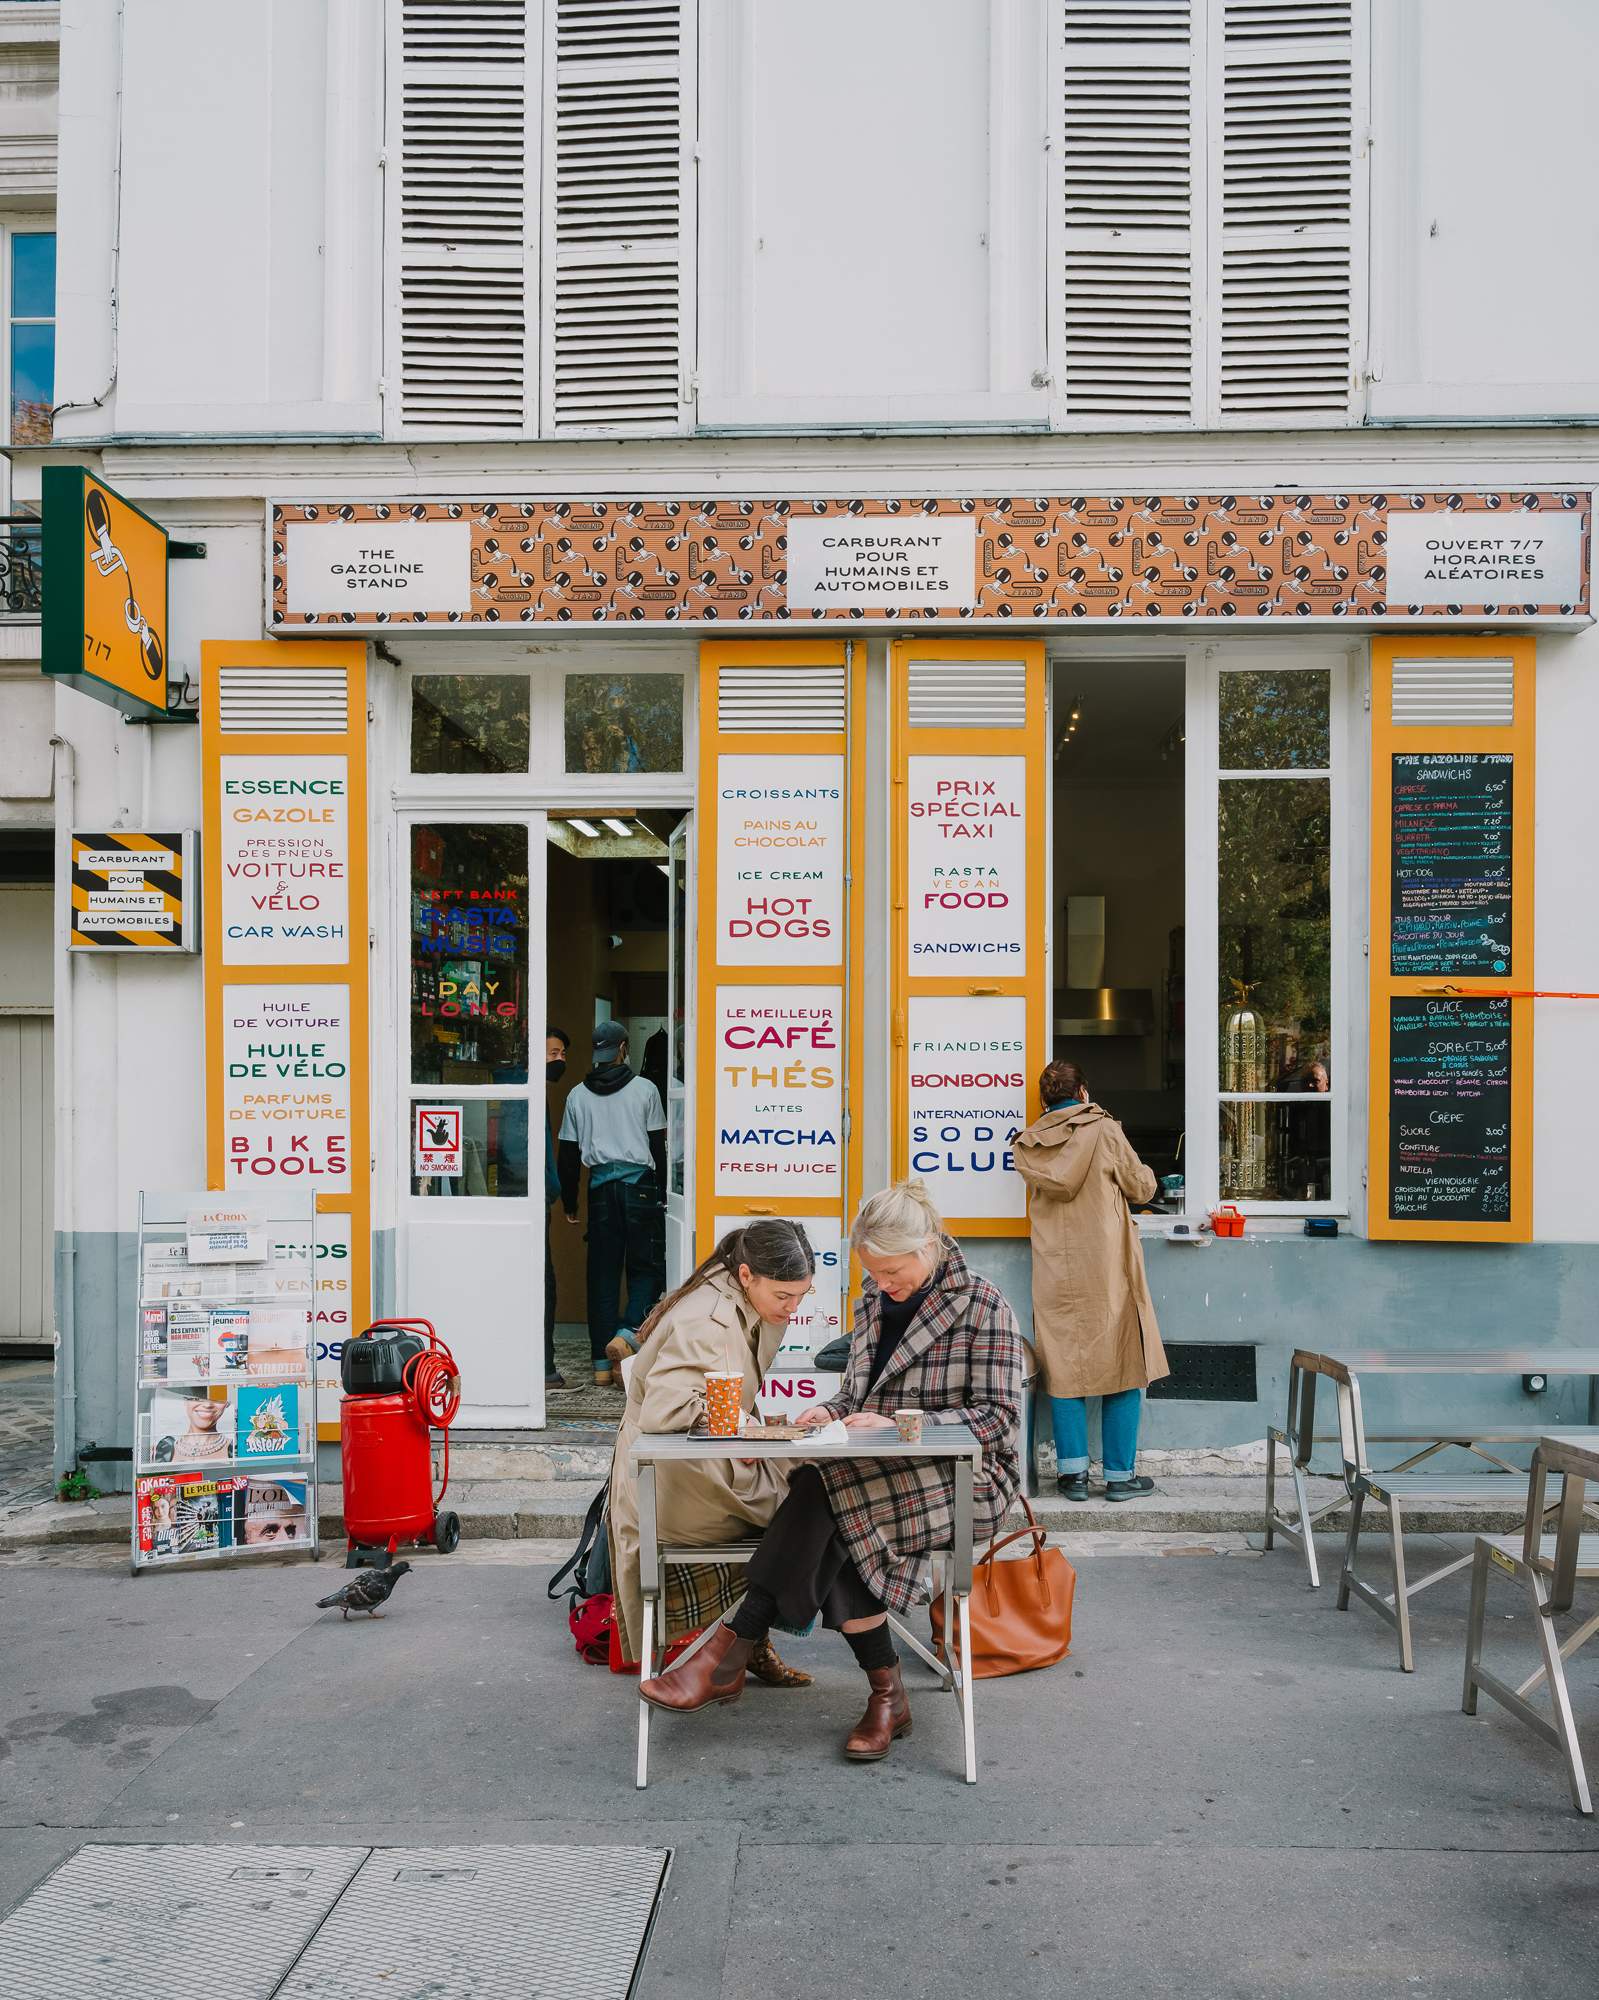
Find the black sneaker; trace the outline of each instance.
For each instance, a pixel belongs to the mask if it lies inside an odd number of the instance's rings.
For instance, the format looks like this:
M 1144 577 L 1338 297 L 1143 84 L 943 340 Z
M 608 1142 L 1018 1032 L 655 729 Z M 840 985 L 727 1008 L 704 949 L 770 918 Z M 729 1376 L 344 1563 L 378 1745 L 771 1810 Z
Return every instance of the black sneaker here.
M 1155 1492 L 1153 1479 L 1146 1476 L 1138 1476 L 1124 1481 L 1107 1482 L 1104 1492 L 1105 1500 L 1112 1502 L 1126 1501 Z
M 1076 1474 L 1057 1478 L 1057 1490 L 1061 1497 L 1074 1501 L 1083 1502 L 1089 1499 L 1089 1481 L 1087 1471 Z

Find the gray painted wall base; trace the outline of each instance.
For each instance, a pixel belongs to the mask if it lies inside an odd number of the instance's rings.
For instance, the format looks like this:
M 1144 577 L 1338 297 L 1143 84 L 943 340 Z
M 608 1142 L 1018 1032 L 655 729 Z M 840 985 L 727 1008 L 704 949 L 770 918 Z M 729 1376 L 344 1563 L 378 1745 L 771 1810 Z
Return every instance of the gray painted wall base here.
M 1247 1236 L 1198 1250 L 1149 1240 L 1145 1260 L 1165 1341 L 1255 1343 L 1258 1399 L 1250 1404 L 1155 1399 L 1147 1409 L 1141 1442 L 1162 1449 L 1242 1444 L 1259 1438 L 1285 1411 L 1287 1364 L 1294 1348 L 1495 1346 L 1514 1341 L 1576 1347 L 1594 1340 L 1599 1281 L 1599 1245 L 1478 1246 L 1374 1243 L 1358 1237 Z M 57 1370 L 57 1475 L 71 1468 L 82 1446 L 130 1444 L 137 1293 L 135 1234 L 86 1231 L 57 1237 L 57 1298 L 75 1300 L 77 1355 L 75 1411 L 67 1412 L 68 1367 Z M 1367 1416 L 1373 1427 L 1434 1411 L 1442 1405 L 1462 1420 L 1581 1422 L 1589 1416 L 1587 1379 L 1556 1376 L 1544 1396 L 1526 1397 L 1515 1379 L 1455 1377 L 1374 1382 L 1367 1389 Z M 1031 1332 L 1031 1255 L 1025 1240 L 974 1239 L 961 1245 L 971 1265 L 1006 1291 L 1026 1332 Z M 380 1230 L 374 1237 L 376 1312 L 397 1311 L 394 1233 Z M 101 1465 L 94 1479 L 103 1490 L 130 1490 L 128 1466 Z

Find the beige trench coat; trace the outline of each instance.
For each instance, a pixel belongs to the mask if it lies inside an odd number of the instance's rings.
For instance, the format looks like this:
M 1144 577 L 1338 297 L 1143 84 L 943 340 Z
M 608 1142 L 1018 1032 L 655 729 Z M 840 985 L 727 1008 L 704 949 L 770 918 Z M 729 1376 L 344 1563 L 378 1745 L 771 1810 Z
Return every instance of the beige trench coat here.
M 1100 1396 L 1148 1384 L 1170 1374 L 1146 1277 L 1141 1243 L 1128 1203 L 1152 1198 L 1158 1182 L 1129 1144 L 1119 1124 L 1097 1105 L 1077 1103 L 1048 1112 L 1017 1140 L 1016 1164 L 1028 1188 L 1032 1262 L 1033 1337 L 1048 1395 L 1055 1397 Z
M 679 1302 L 651 1332 L 631 1370 L 626 1404 L 612 1463 L 608 1515 L 615 1611 L 624 1658 L 638 1660 L 642 1637 L 637 1478 L 630 1461 L 631 1444 L 642 1433 L 687 1432 L 705 1410 L 704 1375 L 711 1370 L 743 1373 L 742 1408 L 753 1411 L 759 1385 L 781 1341 L 782 1325 L 759 1321 L 732 1277 L 718 1272 Z M 693 1546 L 750 1538 L 764 1528 L 787 1492 L 789 1466 L 764 1461 L 748 1466 L 730 1461 L 659 1465 L 656 1474 L 658 1527 L 662 1540 Z M 667 1639 L 694 1625 L 672 1616 L 669 1601 Z

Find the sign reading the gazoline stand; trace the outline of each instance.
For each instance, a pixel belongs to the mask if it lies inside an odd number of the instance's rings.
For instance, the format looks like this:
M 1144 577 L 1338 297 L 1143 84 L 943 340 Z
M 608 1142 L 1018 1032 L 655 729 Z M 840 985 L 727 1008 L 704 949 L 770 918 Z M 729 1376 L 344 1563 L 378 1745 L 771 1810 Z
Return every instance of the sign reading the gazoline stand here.
M 42 474 L 45 585 L 42 633 L 43 670 L 130 715 L 167 711 L 167 584 L 168 536 L 164 529 L 82 467 L 46 467 Z

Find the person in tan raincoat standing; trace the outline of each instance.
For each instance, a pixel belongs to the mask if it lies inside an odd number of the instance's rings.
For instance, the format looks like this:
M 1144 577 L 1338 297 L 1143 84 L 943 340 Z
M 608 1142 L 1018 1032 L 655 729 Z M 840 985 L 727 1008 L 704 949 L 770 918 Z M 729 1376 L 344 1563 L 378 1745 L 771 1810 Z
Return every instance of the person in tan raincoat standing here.
M 1116 1120 L 1091 1101 L 1086 1079 L 1076 1064 L 1057 1060 L 1044 1069 L 1039 1083 L 1044 1112 L 1017 1140 L 1016 1165 L 1028 1187 L 1033 1273 L 1033 1336 L 1053 1414 L 1060 1491 L 1068 1500 L 1087 1500 L 1089 1460 L 1086 1397 L 1100 1396 L 1106 1500 L 1123 1501 L 1154 1490 L 1152 1480 L 1135 1474 L 1142 1391 L 1169 1372 L 1146 1276 L 1142 1246 L 1128 1203 L 1152 1199 L 1157 1178 L 1137 1156 Z
M 622 1656 L 631 1665 L 641 1658 L 643 1613 L 640 1581 L 638 1491 L 630 1450 L 639 1433 L 687 1432 L 704 1413 L 707 1371 L 743 1373 L 742 1408 L 752 1412 L 761 1382 L 781 1342 L 786 1325 L 812 1288 L 815 1256 L 802 1230 L 787 1220 L 761 1220 L 727 1234 L 705 1262 L 645 1320 L 612 1462 L 607 1513 L 616 1621 Z M 656 1473 L 658 1524 L 662 1540 L 689 1546 L 747 1540 L 763 1529 L 788 1493 L 788 1465 L 715 1460 L 659 1465 Z M 731 1565 L 672 1567 L 663 1598 L 664 1631 L 654 1634 L 655 1647 L 700 1628 L 731 1607 L 744 1592 L 742 1572 Z M 750 1669 L 770 1686 L 808 1685 L 810 1676 L 785 1667 L 770 1645 Z

